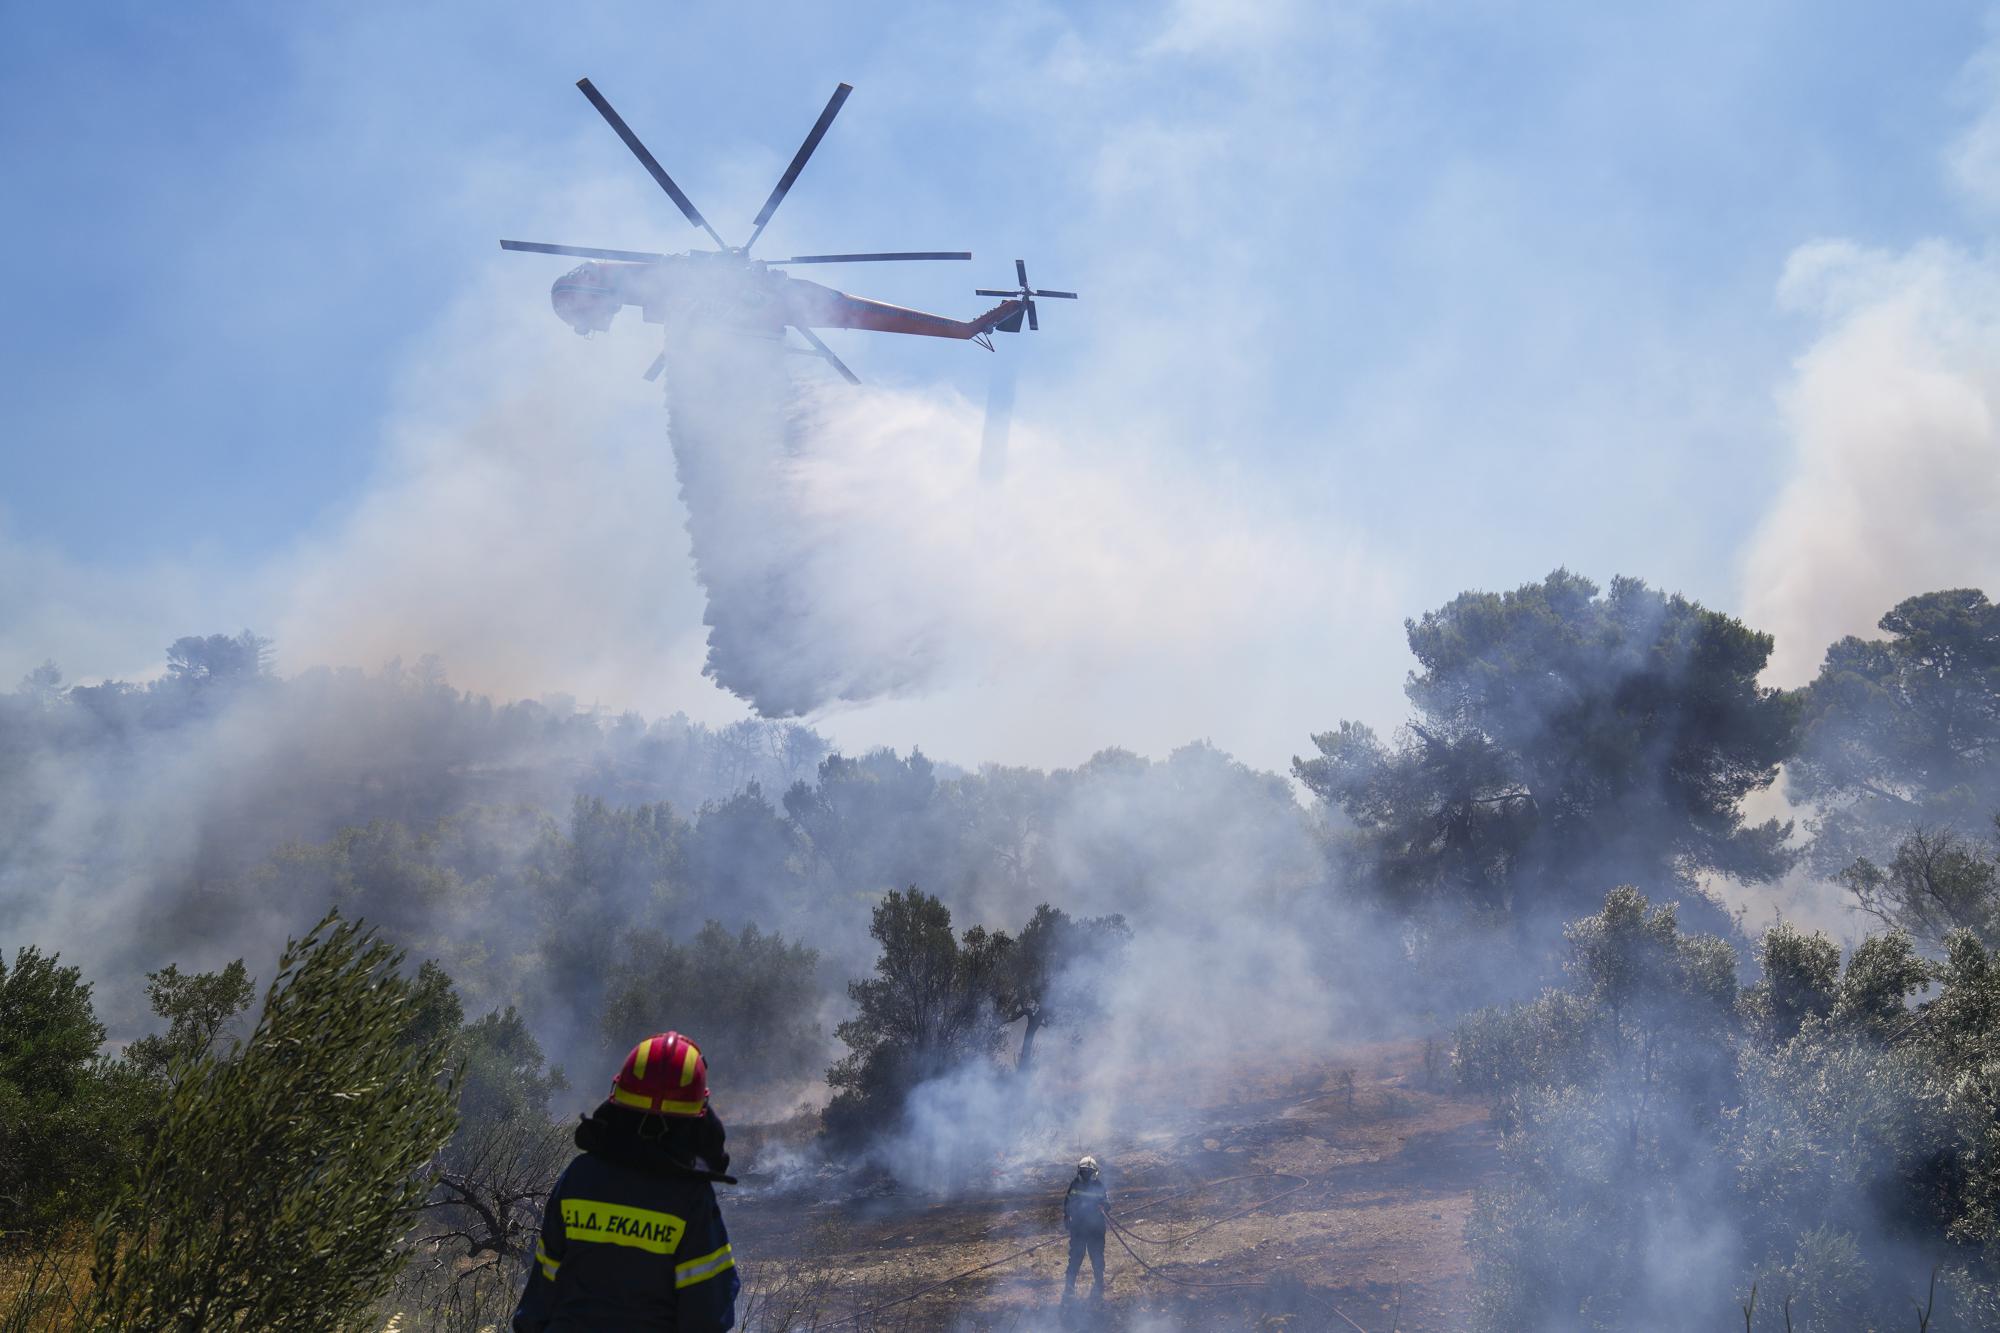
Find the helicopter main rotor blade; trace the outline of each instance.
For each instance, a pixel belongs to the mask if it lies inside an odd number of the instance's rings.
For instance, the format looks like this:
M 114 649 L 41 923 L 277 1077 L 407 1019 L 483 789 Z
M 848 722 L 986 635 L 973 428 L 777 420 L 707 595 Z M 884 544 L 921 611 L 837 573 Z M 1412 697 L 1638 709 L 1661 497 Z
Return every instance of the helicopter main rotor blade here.
M 1025 263 L 1023 259 L 1017 258 L 1016 263 L 1018 283 L 1021 289 L 1026 290 L 1028 285 L 1025 269 Z
M 1022 294 L 1017 290 L 975 289 L 974 295 L 1008 298 L 1019 298 Z
M 743 248 L 746 253 L 754 245 L 777 208 L 795 182 L 852 90 L 851 85 L 841 82 L 755 219 L 753 232 Z
M 952 261 L 969 260 L 973 257 L 971 252 L 892 252 L 886 253 L 836 254 L 795 256 L 786 259 L 765 261 L 771 265 L 795 264 L 941 260 Z
M 823 341 L 808 328 L 802 325 L 795 325 L 820 356 L 824 359 L 851 384 L 858 385 L 862 382 L 834 353 Z
M 1035 297 L 1044 298 L 1079 299 L 1077 293 L 1060 291 L 1037 289 L 1030 294 Z
M 707 232 L 719 248 L 727 250 L 728 246 L 603 96 L 597 91 L 588 78 L 579 79 L 577 86 L 693 225 Z
M 671 260 L 672 256 L 658 253 L 560 245 L 502 239 L 499 243 L 504 250 L 580 257 L 592 259 L 650 263 L 659 263 Z

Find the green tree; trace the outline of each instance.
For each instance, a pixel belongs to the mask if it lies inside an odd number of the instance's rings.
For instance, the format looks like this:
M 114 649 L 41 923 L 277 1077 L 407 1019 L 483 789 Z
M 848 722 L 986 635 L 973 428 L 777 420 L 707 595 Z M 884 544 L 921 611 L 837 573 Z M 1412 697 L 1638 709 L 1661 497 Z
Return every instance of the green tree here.
M 1907 1174 L 1913 1213 L 1932 1225 L 1941 1225 L 1946 1239 L 1956 1245 L 1961 1288 L 1978 1288 L 1985 1327 L 2000 1326 L 2000 951 L 1981 943 L 1969 930 L 1947 936 L 1944 958 L 1935 971 L 1937 994 L 1905 1032 L 1924 1076 L 1917 1086 L 1937 1118 L 1934 1139 L 1910 1135 L 1909 1154 L 1917 1169 Z
M 670 1029 L 686 1032 L 698 1041 L 708 1058 L 714 1085 L 751 1093 L 800 1081 L 822 1055 L 824 1035 L 817 1018 L 820 1005 L 817 951 L 751 925 L 736 933 L 711 920 L 685 945 L 649 928 L 624 933 L 611 960 L 600 1030 L 606 1052 L 620 1056 L 643 1035 Z
M 272 642 L 246 629 L 236 636 L 221 635 L 189 636 L 175 640 L 167 652 L 168 678 L 174 682 L 194 686 L 236 683 L 269 675 Z
M 813 868 L 837 889 L 872 889 L 901 882 L 914 867 L 937 861 L 930 816 L 939 791 L 933 763 L 916 749 L 905 759 L 888 750 L 879 750 L 857 759 L 834 754 L 821 762 L 813 785 L 800 781 L 787 790 L 782 803 L 788 818 L 801 834 Z
M 684 877 L 689 827 L 665 802 L 617 808 L 596 797 L 578 797 L 573 806 L 566 837 L 547 829 L 532 859 L 535 880 L 548 890 L 624 902 L 671 901 Z
M 93 1321 L 115 1328 L 316 1330 L 353 1324 L 389 1286 L 406 1254 L 399 1244 L 431 1185 L 425 1170 L 453 1130 L 453 1093 L 443 1044 L 409 1045 L 412 984 L 398 973 L 399 955 L 362 928 L 332 915 L 287 947 L 252 1034 L 227 1060 L 209 1056 L 177 1084 L 164 1104 L 161 1128 L 139 1170 L 99 1221 L 95 1244 Z
M 1840 872 L 1838 879 L 1854 898 L 1856 907 L 1893 929 L 1905 931 L 1931 946 L 1938 946 L 1954 930 L 1967 929 L 1989 946 L 2000 945 L 2000 850 L 1968 839 L 1948 827 L 1917 828 L 1903 838 L 1885 867 L 1862 856 Z
M 216 972 L 185 974 L 175 964 L 147 975 L 147 993 L 155 1015 L 168 1021 L 167 1032 L 137 1039 L 128 1045 L 125 1058 L 144 1076 L 165 1080 L 176 1067 L 199 1061 L 214 1050 L 227 1024 L 250 1007 L 254 997 L 253 984 L 240 958 Z
M 17 685 L 17 696 L 35 708 L 44 712 L 52 710 L 61 703 L 66 693 L 61 670 L 52 659 L 48 659 L 25 675 Z
M 1007 1022 L 1026 1020 L 1016 1068 L 1022 1072 L 1030 1068 L 1037 1036 L 1047 1025 L 1085 1025 L 1102 1010 L 1104 983 L 1121 963 L 1123 950 L 1132 935 L 1121 914 L 1078 920 L 1044 902 L 1009 947 L 1004 945 L 995 972 L 995 1005 L 1000 1018 Z
M 1773 641 L 1727 616 L 1621 576 L 1603 594 L 1586 578 L 1562 570 L 1505 594 L 1467 593 L 1405 627 L 1420 668 L 1405 688 L 1417 714 L 1391 746 L 1355 723 L 1314 737 L 1318 757 L 1293 761 L 1298 780 L 1356 824 L 1379 887 L 1404 907 L 1440 900 L 1517 913 L 1571 915 L 1612 882 L 1700 904 L 1695 877 L 1707 872 L 1761 880 L 1785 869 L 1787 825 L 1745 826 L 1738 809 L 1745 796 L 1768 785 L 1791 750 L 1797 707 L 1794 697 L 1757 685 Z
M 511 1006 L 464 1024 L 454 1036 L 456 1054 L 460 1062 L 459 1099 L 460 1131 L 475 1132 L 487 1126 L 522 1120 L 546 1120 L 550 1098 L 570 1086 L 561 1067 L 548 1065 L 544 1052 L 517 1011 Z
M 798 859 L 801 849 L 799 832 L 765 799 L 760 784 L 753 782 L 725 801 L 703 803 L 687 842 L 687 880 L 705 902 L 734 902 L 753 912 L 783 910 L 794 902 L 793 890 L 800 882 Z
M 1622 886 L 1606 897 L 1602 911 L 1568 928 L 1567 985 L 1530 1005 L 1475 1014 L 1460 1027 L 1454 1065 L 1464 1083 L 1493 1091 L 1510 1132 L 1502 1143 L 1509 1174 L 1501 1187 L 1481 1191 L 1467 1230 L 1478 1276 L 1480 1323 L 1491 1329 L 1639 1327 L 1646 1323 L 1652 1266 L 1678 1249 L 1666 1232 L 1676 1218 L 1708 1215 L 1727 1192 L 1711 1168 L 1711 1146 L 1725 1123 L 1733 1085 L 1734 955 L 1719 937 L 1682 934 L 1672 906 L 1654 907 L 1634 889 Z
M 118 1072 L 97 1055 L 106 1033 L 93 1012 L 90 986 L 75 967 L 60 966 L 59 957 L 30 946 L 17 949 L 11 968 L 0 954 L 0 1205 L 7 1217 L 0 1231 L 41 1235 L 51 1228 L 83 1222 L 94 1212 L 118 1174 L 124 1115 L 106 1118 L 113 1105 Z
M 80 968 L 59 966 L 59 955 L 45 955 L 32 945 L 18 949 L 11 970 L 0 954 L 0 1045 L 0 1078 L 27 1098 L 66 1097 L 73 1094 L 106 1035 L 96 1017 L 90 1000 L 91 985 L 81 979 Z
M 464 1020 L 464 1008 L 451 977 L 436 960 L 425 960 L 412 980 L 409 1001 L 409 1018 L 401 1036 L 405 1045 L 421 1049 L 459 1038 Z M 465 1087 L 465 1080 L 461 1078 L 461 1093 Z
M 1807 691 L 1799 754 L 1787 767 L 1787 786 L 1794 798 L 1819 808 L 1810 825 L 1814 865 L 1830 876 L 1863 857 L 1882 862 L 1913 825 L 1971 835 L 2000 804 L 2000 610 L 1976 589 L 1930 592 L 1901 602 L 1877 623 L 1886 639 L 1843 638 L 1828 648 L 1820 672 Z
M 835 1031 L 851 1052 L 828 1070 L 827 1079 L 836 1092 L 822 1119 L 828 1133 L 838 1140 L 859 1141 L 892 1127 L 911 1088 L 944 1073 L 970 1058 L 992 1053 L 1001 1029 L 990 998 L 1012 944 L 1006 935 L 974 927 L 955 937 L 949 911 L 939 899 L 913 887 L 887 894 L 873 911 L 870 933 L 880 946 L 874 977 L 850 983 L 848 991 L 857 1013 Z
M 530 859 L 528 882 L 543 918 L 542 987 L 552 1002 L 565 1003 L 584 1016 L 602 1011 L 607 984 L 606 960 L 618 953 L 619 943 L 637 921 L 672 910 L 685 893 L 690 827 L 665 802 L 620 808 L 594 797 L 580 797 L 574 802 L 566 835 L 548 826 Z
M 1766 932 L 1757 951 L 1763 979 L 1746 990 L 1741 1005 L 1744 1015 L 1764 1029 L 1768 1040 L 1790 1040 L 1808 1020 L 1826 1017 L 1833 1009 L 1839 994 L 1840 948 L 1822 934 L 1805 932 L 1782 920 Z
M 2000 1049 L 2000 960 L 1967 931 L 1948 936 L 1946 962 L 1932 968 L 1900 931 L 1860 941 L 1844 962 L 1832 940 L 1783 923 L 1766 932 L 1757 949 L 1758 978 L 1732 1007 L 1733 957 L 1723 941 L 1680 933 L 1671 916 L 1624 888 L 1571 930 L 1568 984 L 1530 1004 L 1476 1014 L 1460 1026 L 1456 1065 L 1465 1083 L 1493 1090 L 1504 1125 L 1501 1178 L 1481 1187 L 1467 1233 L 1477 1272 L 1479 1321 L 1484 1328 L 1723 1327 L 1733 1322 L 1729 1296 L 1756 1287 L 1801 1333 L 1896 1327 L 1923 1298 L 1930 1264 L 1941 1263 L 1937 1330 L 1990 1329 L 2000 1311 Z M 1934 982 L 1935 998 L 1912 1009 L 1912 1000 Z
M 552 1123 L 547 1110 L 550 1097 L 568 1086 L 561 1068 L 552 1067 L 517 1011 L 509 1006 L 446 1033 L 460 1066 L 457 1127 L 435 1162 L 437 1180 L 411 1247 L 419 1256 L 399 1282 L 395 1308 L 417 1319 L 419 1327 L 479 1328 L 504 1322 L 523 1281 L 547 1199 L 571 1149 L 569 1128 Z M 431 1012 L 436 1017 L 457 1009 L 455 994 L 449 1006 L 433 1002 Z M 433 981 L 444 974 L 429 963 L 424 971 Z
M 1876 935 L 1856 946 L 1836 980 L 1826 962 L 1838 953 L 1826 938 L 1789 931 L 1787 942 L 1764 953 L 1781 971 L 1753 988 L 1799 995 L 1798 1025 L 1751 1023 L 1739 1057 L 1741 1101 L 1717 1147 L 1733 1164 L 1745 1281 L 1794 1292 L 1797 1328 L 1817 1330 L 1887 1327 L 1907 1316 L 1911 1297 L 1922 1298 L 1928 1264 L 1942 1259 L 1948 1309 L 1932 1328 L 1993 1327 L 1996 1256 L 1990 1242 L 1995 1195 L 1996 1104 L 1989 1084 L 1968 1072 L 1993 1056 L 1997 1016 L 1988 955 L 1966 934 L 1956 960 L 1965 970 L 1945 980 L 1935 1001 L 1913 1012 L 1908 1002 L 1940 973 L 1919 960 L 1906 934 Z

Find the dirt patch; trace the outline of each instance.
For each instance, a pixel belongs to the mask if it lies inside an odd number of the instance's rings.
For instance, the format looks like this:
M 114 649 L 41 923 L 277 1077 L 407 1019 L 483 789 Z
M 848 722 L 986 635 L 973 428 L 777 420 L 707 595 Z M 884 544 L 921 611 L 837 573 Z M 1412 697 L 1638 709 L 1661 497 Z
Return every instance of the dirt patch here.
M 726 1205 L 746 1284 L 745 1327 L 757 1329 L 814 1328 L 1358 1328 L 1367 1333 L 1463 1328 L 1469 1319 L 1471 1265 L 1462 1239 L 1475 1188 L 1497 1168 L 1495 1135 L 1483 1102 L 1426 1085 L 1421 1041 L 1358 1047 L 1325 1065 L 1246 1074 L 1223 1101 L 1172 1111 L 1123 1142 L 1098 1148 L 1130 1253 L 1115 1235 L 1107 1246 L 1108 1291 L 1102 1303 L 1061 1303 L 1067 1247 L 1057 1215 L 1071 1164 L 1053 1160 L 1014 1183 L 943 1200 L 911 1199 L 885 1192 L 826 1203 L 770 1194 L 732 1199 Z

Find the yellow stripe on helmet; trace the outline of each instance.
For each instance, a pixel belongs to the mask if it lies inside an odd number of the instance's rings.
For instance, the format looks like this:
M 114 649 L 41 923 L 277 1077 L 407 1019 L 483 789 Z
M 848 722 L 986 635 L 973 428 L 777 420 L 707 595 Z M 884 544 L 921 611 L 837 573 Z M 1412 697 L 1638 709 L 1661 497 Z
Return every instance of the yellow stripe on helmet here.
M 679 1084 L 683 1088 L 689 1086 L 693 1081 L 696 1071 L 697 1063 L 700 1058 L 700 1051 L 691 1043 L 684 1040 L 686 1048 Z
M 705 1107 L 702 1101 L 679 1101 L 630 1092 L 615 1085 L 610 1092 L 610 1099 L 618 1103 L 636 1108 L 642 1111 L 691 1116 L 700 1115 Z

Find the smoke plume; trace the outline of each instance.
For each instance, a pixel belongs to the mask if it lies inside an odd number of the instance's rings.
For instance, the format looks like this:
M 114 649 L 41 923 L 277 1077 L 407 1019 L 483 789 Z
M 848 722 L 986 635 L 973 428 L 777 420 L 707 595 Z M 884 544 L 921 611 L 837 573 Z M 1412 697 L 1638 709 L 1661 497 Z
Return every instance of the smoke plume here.
M 769 717 L 796 716 L 1046 662 L 1085 678 L 1150 662 L 1202 663 L 1235 644 L 1283 634 L 1284 608 L 1376 604 L 1382 593 L 1358 548 L 1341 549 L 1163 468 L 1107 456 L 1089 441 L 1055 440 L 1016 425 L 1004 486 L 981 474 L 987 456 L 979 407 L 955 395 L 817 383 L 792 391 L 777 348 L 758 339 L 719 334 L 673 338 L 668 357 L 670 428 L 710 632 L 706 673 Z
M 1776 636 L 1772 678 L 1794 684 L 1811 677 L 1825 644 L 1846 634 L 1867 634 L 1883 611 L 1916 589 L 1991 586 L 2000 576 L 2000 551 L 1990 537 L 2000 519 L 2000 376 L 2000 285 L 1975 255 L 1935 242 L 1896 256 L 1831 241 L 1802 248 L 1790 259 L 1781 290 L 1785 301 L 1820 318 L 1824 332 L 1802 357 L 1783 401 L 1796 453 L 1791 477 L 1748 550 L 1745 583 L 1746 617 Z

